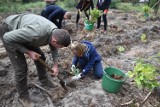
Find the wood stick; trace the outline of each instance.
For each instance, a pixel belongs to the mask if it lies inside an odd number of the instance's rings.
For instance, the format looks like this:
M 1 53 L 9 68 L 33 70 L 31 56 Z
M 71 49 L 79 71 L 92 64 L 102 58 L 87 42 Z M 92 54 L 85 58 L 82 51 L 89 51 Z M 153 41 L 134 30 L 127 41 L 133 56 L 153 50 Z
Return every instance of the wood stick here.
M 119 105 L 124 106 L 129 105 L 133 103 L 134 101 L 134 99 L 133 99 L 130 101 Z
M 151 93 L 150 91 L 141 103 L 142 104 L 144 104 L 146 100 L 147 100 L 152 93 L 152 90 Z
M 33 83 L 36 87 L 47 93 L 51 98 L 52 96 L 52 95 L 49 91 L 38 85 L 34 83 Z
M 55 107 L 53 104 L 51 99 L 49 98 L 51 97 L 47 97 L 48 103 L 49 103 L 49 107 Z

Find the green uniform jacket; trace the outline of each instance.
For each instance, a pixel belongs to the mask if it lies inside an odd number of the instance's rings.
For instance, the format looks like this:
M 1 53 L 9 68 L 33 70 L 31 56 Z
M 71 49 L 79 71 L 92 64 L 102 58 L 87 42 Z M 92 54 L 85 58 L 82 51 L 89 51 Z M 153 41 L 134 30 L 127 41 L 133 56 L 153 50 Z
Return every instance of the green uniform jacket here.
M 53 30 L 57 29 L 57 27 L 51 22 L 45 18 L 42 17 L 42 16 L 26 13 L 25 14 L 21 14 L 9 16 L 10 17 L 6 18 L 5 22 L 8 26 L 10 31 L 4 34 L 3 38 L 5 42 L 8 45 L 13 48 L 21 52 L 21 53 L 25 53 L 29 50 L 25 47 L 25 45 L 37 47 L 43 46 L 49 44 L 50 44 L 51 38 L 51 34 Z M 58 53 L 58 50 L 50 45 L 52 55 L 54 63 L 57 59 Z

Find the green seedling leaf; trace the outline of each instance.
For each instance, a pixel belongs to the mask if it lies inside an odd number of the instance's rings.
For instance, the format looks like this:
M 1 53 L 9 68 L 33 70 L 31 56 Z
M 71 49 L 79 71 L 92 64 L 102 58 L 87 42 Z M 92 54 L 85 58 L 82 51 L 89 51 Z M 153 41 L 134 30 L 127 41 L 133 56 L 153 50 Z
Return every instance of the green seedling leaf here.
M 142 42 L 146 43 L 147 42 L 147 38 L 145 34 L 142 34 L 141 39 Z
M 90 19 L 91 20 L 85 19 L 89 21 L 88 22 L 87 24 L 92 24 L 96 22 L 99 16 L 100 17 L 103 13 L 104 12 L 95 8 L 94 9 L 90 11 Z M 85 20 L 85 22 L 86 22 L 86 21 Z
M 135 77 L 134 76 L 134 72 L 133 74 L 132 71 L 128 71 L 127 75 L 131 78 Z
M 73 66 L 73 71 L 69 72 L 75 76 L 79 74 L 80 70 L 78 68 L 74 67 Z
M 149 6 L 145 5 L 147 6 L 143 6 L 142 11 L 143 9 L 143 12 L 147 13 L 151 10 Z
M 147 63 L 141 62 L 137 62 L 133 70 L 134 71 L 128 71 L 127 75 L 134 80 L 137 86 L 137 87 L 142 88 L 146 88 L 150 90 L 153 90 L 154 88 L 159 86 L 160 84 L 157 80 L 157 76 L 159 76 L 159 72 L 158 74 L 157 69 L 154 65 Z
M 122 46 L 118 46 L 117 48 L 119 52 L 124 52 L 125 50 L 126 49 Z

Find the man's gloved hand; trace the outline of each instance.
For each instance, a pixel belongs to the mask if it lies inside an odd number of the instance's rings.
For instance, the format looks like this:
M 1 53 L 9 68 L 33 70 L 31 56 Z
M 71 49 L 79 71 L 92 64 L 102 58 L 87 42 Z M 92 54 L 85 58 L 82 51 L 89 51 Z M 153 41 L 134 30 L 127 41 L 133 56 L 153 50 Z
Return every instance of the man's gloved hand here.
M 80 73 L 77 75 L 70 78 L 73 80 L 78 80 L 82 78 L 83 77 L 85 76 L 81 73 Z

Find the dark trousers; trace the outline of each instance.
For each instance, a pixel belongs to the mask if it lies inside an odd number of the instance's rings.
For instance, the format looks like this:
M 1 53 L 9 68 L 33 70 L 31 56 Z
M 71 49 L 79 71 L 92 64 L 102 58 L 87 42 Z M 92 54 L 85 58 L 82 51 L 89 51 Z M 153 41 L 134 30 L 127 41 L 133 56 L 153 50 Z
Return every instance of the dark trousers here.
M 77 26 L 80 18 L 80 12 L 78 10 L 76 20 L 76 24 Z M 88 15 L 87 10 L 84 11 L 86 18 L 87 16 L 88 21 L 89 19 L 89 13 Z
M 107 30 L 107 15 L 105 14 L 102 15 L 104 24 L 104 30 Z M 100 28 L 101 20 L 101 16 L 100 16 L 97 21 L 97 28 L 99 29 Z
M 14 47 L 13 47 L 9 44 L 5 43 L 3 40 L 3 34 L 4 36 L 5 32 L 8 32 L 8 30 L 6 26 L 6 24 L 2 24 L 4 25 L 0 25 L 0 31 L 1 29 L 0 36 L 2 39 L 2 41 L 7 52 L 9 58 L 11 62 L 15 72 L 15 74 L 16 88 L 18 93 L 20 97 L 26 97 L 30 94 L 28 92 L 27 81 L 27 73 L 28 69 L 27 66 L 26 59 L 23 53 L 21 53 L 14 49 Z M 34 61 L 35 64 L 37 68 L 39 80 L 41 80 L 47 78 L 47 75 L 45 67 L 37 61 Z M 28 47 L 28 49 L 36 52 L 40 54 L 42 59 L 45 61 L 45 57 L 43 53 L 40 48 L 36 47 L 26 46 L 27 49 Z

